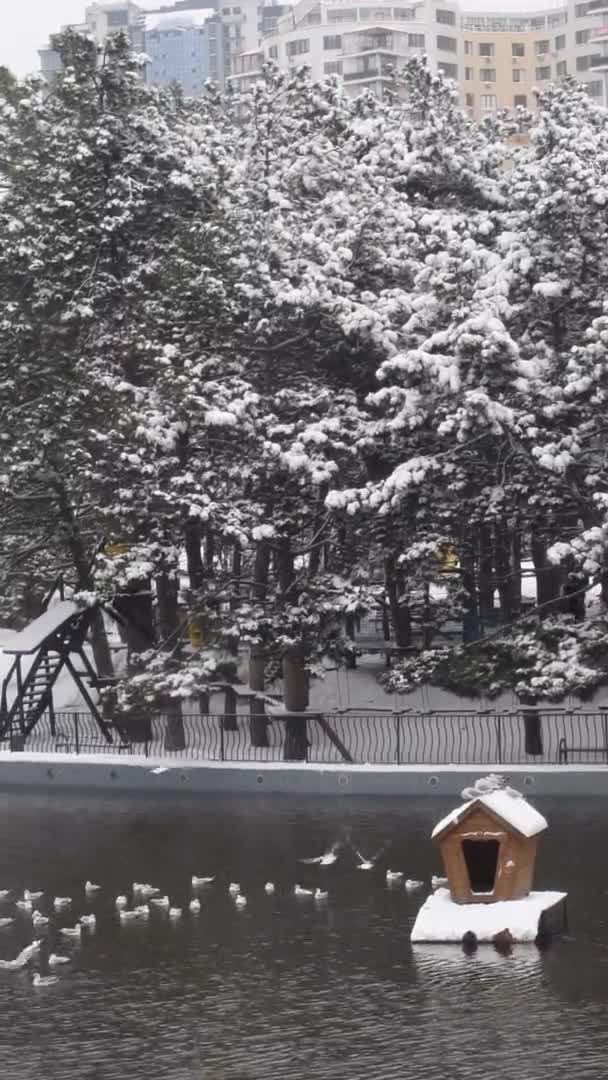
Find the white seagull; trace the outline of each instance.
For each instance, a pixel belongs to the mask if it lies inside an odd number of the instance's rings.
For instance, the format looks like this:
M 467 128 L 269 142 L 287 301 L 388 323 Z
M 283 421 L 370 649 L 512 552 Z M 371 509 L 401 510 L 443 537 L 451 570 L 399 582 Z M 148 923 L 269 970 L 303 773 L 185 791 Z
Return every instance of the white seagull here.
M 229 884 L 228 890 L 231 895 L 238 895 L 240 892 L 240 884 L 233 882 Z
M 119 910 L 128 907 L 128 898 L 124 895 L 118 895 L 115 900 L 115 905 Z
M 138 895 L 146 899 L 159 893 L 160 889 L 147 884 L 134 882 L 132 886 L 133 895 Z
M 34 926 L 40 926 L 48 924 L 49 918 L 45 916 L 37 910 L 35 910 L 32 915 L 32 919 Z
M 122 907 L 119 911 L 119 917 L 121 922 L 136 920 L 139 916 L 137 912 L 133 910 L 127 910 Z
M 336 841 L 329 850 L 320 856 L 302 859 L 298 860 L 307 864 L 317 864 L 323 866 L 333 865 L 337 860 L 339 851 L 343 845 L 341 841 Z
M 403 872 L 393 871 L 389 869 L 386 872 L 386 878 L 387 882 L 393 882 L 400 881 L 403 876 Z
M 243 894 L 238 894 L 235 898 L 235 904 L 239 907 L 243 907 L 247 905 L 247 899 Z
M 40 899 L 44 895 L 43 891 L 31 891 L 25 888 L 23 896 L 24 900 L 36 901 Z
M 264 887 L 266 894 L 271 895 L 275 894 L 275 887 L 273 883 L 271 882 L 267 882 Z
M 170 919 L 177 919 L 181 918 L 182 914 L 182 908 L 174 907 L 170 907 L 168 914 Z
M 170 902 L 169 897 L 166 895 L 162 897 L 150 897 L 150 903 L 160 908 L 168 909 L 170 906 Z
M 80 939 L 81 937 L 82 930 L 80 925 L 73 926 L 75 927 L 61 928 L 58 932 L 63 936 L 69 938 Z
M 440 877 L 433 875 L 431 879 L 431 884 L 433 891 L 441 887 L 447 887 L 448 883 L 448 879 L 445 877 Z
M 326 900 L 329 894 L 328 891 L 321 890 L 320 888 L 316 888 L 314 894 L 314 900 L 319 901 Z
M 100 890 L 101 886 L 97 884 L 92 883 L 91 881 L 87 880 L 84 887 L 86 893 L 94 893 Z
M 190 913 L 197 914 L 201 911 L 201 901 L 195 898 L 190 901 L 189 906 Z
M 143 918 L 148 918 L 150 914 L 150 908 L 148 904 L 142 904 L 140 905 L 136 905 L 133 909 L 136 917 Z
M 294 895 L 299 896 L 314 896 L 314 890 L 305 888 L 299 884 L 295 884 L 294 889 Z
M 33 975 L 33 985 L 36 987 L 44 987 L 52 985 L 60 981 L 57 975 L 50 975 L 44 976 L 37 972 Z
M 415 891 L 424 887 L 424 882 L 419 880 L 411 879 L 407 879 L 404 884 L 407 891 Z
M 198 876 L 193 874 L 191 879 L 191 883 L 194 888 L 211 884 L 215 880 L 215 876 Z
M 18 900 L 16 903 L 16 907 L 20 910 L 28 912 L 32 912 L 33 904 L 31 900 Z
M 11 917 L 4 917 L 0 919 L 0 928 L 3 928 L 13 924 L 15 919 Z
M 12 890 L 6 889 L 2 889 L 4 890 L 0 890 L 0 900 L 4 900 L 8 898 L 10 895 Z
M 90 928 L 94 928 L 96 925 L 96 918 L 95 914 L 85 914 L 80 917 L 79 922 L 82 926 Z
M 384 851 L 383 847 L 371 858 L 365 858 L 360 851 L 355 848 L 354 851 L 356 856 L 359 861 L 358 870 L 369 871 L 373 869 Z
M 41 942 L 35 941 L 23 949 L 14 960 L 0 960 L 0 969 L 5 970 L 18 970 L 24 967 L 35 953 L 39 951 Z
M 53 903 L 54 908 L 57 910 L 70 906 L 72 903 L 72 898 L 68 897 L 55 897 Z
M 48 958 L 48 963 L 51 967 L 60 965 L 65 963 L 69 963 L 71 958 L 66 956 L 63 956 L 59 954 L 51 953 Z

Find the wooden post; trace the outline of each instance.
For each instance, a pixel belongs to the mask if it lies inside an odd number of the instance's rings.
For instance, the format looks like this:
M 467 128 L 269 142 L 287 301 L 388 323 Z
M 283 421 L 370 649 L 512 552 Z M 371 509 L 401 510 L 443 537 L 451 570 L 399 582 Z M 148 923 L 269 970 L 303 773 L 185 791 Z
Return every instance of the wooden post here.
M 238 730 L 236 701 L 236 692 L 232 686 L 228 685 L 225 688 L 225 695 L 224 716 L 222 722 L 223 730 L 234 732 Z
M 268 733 L 268 722 L 265 710 L 265 705 L 263 696 L 252 695 L 249 701 L 250 717 L 250 731 L 251 743 L 253 747 L 265 748 L 269 746 Z M 252 690 L 263 692 L 265 688 L 265 658 L 262 650 L 252 645 L 249 655 L 249 684 Z

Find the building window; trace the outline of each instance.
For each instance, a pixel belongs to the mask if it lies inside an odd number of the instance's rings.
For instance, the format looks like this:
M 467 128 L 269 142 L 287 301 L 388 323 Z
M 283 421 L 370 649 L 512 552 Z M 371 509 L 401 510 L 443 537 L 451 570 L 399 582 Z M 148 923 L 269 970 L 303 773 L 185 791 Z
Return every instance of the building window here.
M 465 96 L 465 103 L 467 108 L 474 108 L 474 95 L 471 93 L 467 93 Z
M 492 68 L 481 68 L 479 75 L 480 81 L 485 82 L 496 82 L 496 69 Z
M 436 41 L 437 49 L 444 51 L 457 52 L 457 43 L 456 39 L 442 35 L 438 35 Z
M 343 62 L 339 60 L 324 62 L 324 73 L 327 75 L 336 74 L 341 75 L 343 68 Z
M 455 26 L 456 24 L 456 16 L 454 11 L 443 9 L 437 9 L 436 14 L 436 21 L 441 24 Z
M 602 97 L 602 92 L 603 84 L 602 79 L 598 81 L 590 81 L 582 86 L 591 97 Z
M 479 43 L 478 52 L 480 57 L 494 57 L 495 53 L 495 45 L 492 43 Z
M 545 16 L 540 16 L 531 18 L 530 25 L 533 30 L 538 30 L 545 29 Z
M 520 107 L 527 108 L 527 95 L 523 94 L 519 94 L 514 96 L 514 107 Z
M 559 78 L 564 78 L 567 74 L 567 61 L 564 60 L 557 63 L 556 66 L 556 76 Z
M 555 50 L 563 50 L 566 46 L 566 35 L 562 34 L 555 38 L 554 43 Z
M 323 46 L 324 50 L 342 49 L 342 35 L 330 35 L 328 36 L 324 36 L 323 41 Z
M 269 47 L 269 52 L 268 54 L 270 59 L 277 60 L 278 58 L 278 45 L 273 45 Z
M 497 101 L 496 95 L 492 94 L 482 94 L 480 97 L 480 103 L 482 110 L 487 111 L 496 109 Z
M 512 43 L 512 57 L 525 57 L 525 45 L 522 43 Z
M 425 48 L 425 34 L 408 34 L 408 48 Z
M 588 13 L 589 3 L 580 3 L 575 5 L 575 18 L 581 18 L 586 17 Z
M 551 70 L 549 65 L 545 66 L 535 68 L 535 79 L 538 81 L 542 81 L 549 80 L 551 76 Z
M 328 11 L 327 18 L 328 23 L 333 23 L 352 22 L 357 21 L 357 9 L 334 9 Z
M 458 76 L 458 68 L 456 64 L 452 64 L 444 62 L 437 63 L 439 69 L 446 78 L 457 80 Z
M 128 26 L 128 12 L 124 10 L 113 11 L 107 11 L 107 22 L 108 28 L 112 27 L 113 28 Z
M 512 82 L 525 82 L 526 80 L 527 73 L 525 69 L 512 69 Z
M 393 9 L 393 15 L 394 19 L 399 20 L 414 20 L 415 16 L 415 12 L 414 9 L 397 7 Z
M 591 56 L 586 54 L 585 56 L 577 57 L 576 60 L 576 71 L 584 71 L 588 70 L 590 66 Z
M 584 30 L 576 31 L 575 38 L 576 45 L 581 45 L 586 43 L 589 41 L 591 34 L 591 29 L 586 29 Z
M 465 81 L 474 81 L 474 69 L 470 67 L 465 67 Z
M 465 55 L 473 55 L 474 51 L 474 45 L 473 41 L 469 40 L 465 40 Z
M 567 12 L 559 12 L 552 14 L 548 15 L 547 22 L 548 27 L 552 28 L 557 26 L 562 25 L 568 22 L 568 16 Z
M 297 40 L 286 43 L 286 53 L 289 58 L 307 53 L 310 51 L 310 39 L 297 39 Z
M 550 44 L 549 40 L 542 40 L 534 42 L 534 48 L 535 54 L 539 55 L 543 55 L 549 52 L 550 48 Z

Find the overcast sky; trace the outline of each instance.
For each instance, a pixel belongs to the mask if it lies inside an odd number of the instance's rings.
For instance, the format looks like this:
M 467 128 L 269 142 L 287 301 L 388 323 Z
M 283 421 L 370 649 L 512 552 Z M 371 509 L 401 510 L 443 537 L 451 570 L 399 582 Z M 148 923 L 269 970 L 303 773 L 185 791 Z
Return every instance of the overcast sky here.
M 48 41 L 49 34 L 57 31 L 62 24 L 82 22 L 87 0 L 0 0 L 2 27 L 0 34 L 0 64 L 4 64 L 11 68 L 15 74 L 22 76 L 38 69 L 37 49 Z M 534 9 L 545 6 L 542 0 L 465 0 L 463 7 L 472 10 L 500 11 Z M 546 6 L 553 6 L 556 0 L 547 0 Z

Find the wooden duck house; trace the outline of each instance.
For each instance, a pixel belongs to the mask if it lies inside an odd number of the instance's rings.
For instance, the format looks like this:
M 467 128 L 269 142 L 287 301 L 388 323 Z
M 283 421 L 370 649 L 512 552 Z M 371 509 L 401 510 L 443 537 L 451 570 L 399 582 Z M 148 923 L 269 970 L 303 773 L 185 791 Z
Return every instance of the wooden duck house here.
M 532 887 L 539 834 L 547 828 L 547 822 L 519 792 L 507 787 L 479 794 L 460 805 L 437 824 L 432 835 L 441 853 L 452 901 L 458 904 L 489 904 L 500 901 L 519 900 L 528 896 Z

